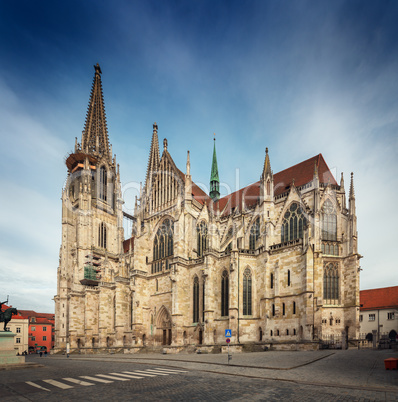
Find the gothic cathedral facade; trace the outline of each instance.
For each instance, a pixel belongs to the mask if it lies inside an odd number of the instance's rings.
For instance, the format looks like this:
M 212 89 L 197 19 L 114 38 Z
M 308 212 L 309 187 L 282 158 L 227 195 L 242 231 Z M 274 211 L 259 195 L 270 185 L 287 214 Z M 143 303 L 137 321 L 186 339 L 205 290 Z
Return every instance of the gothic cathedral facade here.
M 225 344 L 225 329 L 232 331 L 231 343 L 237 347 L 250 344 L 271 345 L 282 348 L 297 346 L 316 348 L 326 339 L 343 335 L 349 340 L 357 340 L 359 331 L 359 254 L 357 250 L 357 226 L 353 178 L 352 173 L 347 205 L 343 175 L 338 185 L 321 154 L 274 174 L 267 148 L 264 165 L 254 175 L 260 175 L 260 180 L 220 199 L 215 140 L 209 195 L 193 182 L 190 173 L 190 156 L 188 151 L 185 173 L 177 168 L 169 151 L 167 140 L 163 140 L 163 153 L 159 152 L 158 127 L 154 123 L 145 183 L 135 204 L 132 233 L 124 240 L 123 220 L 124 216 L 119 167 L 109 142 L 105 113 L 100 68 L 97 63 L 81 143 L 76 141 L 74 151 L 66 159 L 68 174 L 62 193 L 62 235 L 55 301 L 55 350 L 64 350 L 68 343 L 72 349 L 84 349 L 88 352 L 100 349 L 118 348 L 125 351 L 135 351 L 145 347 L 166 346 L 175 350 L 199 346 L 214 350 Z

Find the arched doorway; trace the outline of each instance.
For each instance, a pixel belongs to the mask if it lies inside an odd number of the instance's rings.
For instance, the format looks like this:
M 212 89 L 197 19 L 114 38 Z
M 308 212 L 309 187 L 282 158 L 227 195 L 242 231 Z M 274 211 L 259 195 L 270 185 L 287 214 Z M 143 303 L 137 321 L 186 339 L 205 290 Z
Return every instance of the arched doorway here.
M 396 341 L 397 339 L 397 332 L 395 330 L 391 330 L 389 333 L 389 339 L 392 341 Z
M 171 316 L 166 308 L 163 305 L 157 314 L 156 323 L 157 341 L 164 345 L 171 345 L 172 341 L 172 323 Z

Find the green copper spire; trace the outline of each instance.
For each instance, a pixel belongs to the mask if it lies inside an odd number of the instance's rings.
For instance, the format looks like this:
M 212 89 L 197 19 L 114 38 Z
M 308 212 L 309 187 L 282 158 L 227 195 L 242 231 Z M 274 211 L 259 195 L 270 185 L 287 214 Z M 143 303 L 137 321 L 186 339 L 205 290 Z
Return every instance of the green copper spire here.
M 213 156 L 211 172 L 210 185 L 210 197 L 214 200 L 212 201 L 216 201 L 220 198 L 219 185 L 219 179 L 217 161 L 216 152 L 215 141 L 215 137 L 214 139 L 214 143 Z

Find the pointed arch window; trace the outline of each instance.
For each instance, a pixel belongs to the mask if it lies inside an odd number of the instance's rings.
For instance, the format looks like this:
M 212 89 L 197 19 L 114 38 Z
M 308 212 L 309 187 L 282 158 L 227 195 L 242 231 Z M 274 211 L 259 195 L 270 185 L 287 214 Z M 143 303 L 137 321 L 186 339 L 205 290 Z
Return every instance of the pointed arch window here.
M 257 240 L 259 239 L 260 231 L 260 220 L 258 216 L 254 223 L 251 227 L 250 231 L 249 244 L 249 249 L 251 250 L 255 250 L 256 248 Z
M 204 251 L 206 251 L 208 247 L 208 239 L 207 234 L 208 236 L 208 231 L 206 223 L 203 221 L 196 227 L 197 233 L 197 253 L 198 257 L 202 257 L 204 253 Z
M 281 243 L 286 242 L 298 239 L 303 237 L 303 232 L 306 225 L 306 219 L 302 208 L 297 202 L 293 202 L 285 213 L 282 223 L 281 230 Z
M 324 301 L 328 304 L 339 304 L 339 278 L 338 265 L 334 263 L 329 263 L 324 266 L 323 289 L 323 295 Z
M 222 274 L 221 283 L 221 316 L 225 317 L 229 315 L 229 277 L 228 273 L 225 269 Z
M 153 246 L 153 254 L 152 273 L 156 273 L 165 270 L 169 270 L 170 266 L 170 259 L 173 255 L 174 244 L 173 241 L 174 223 L 170 220 L 166 218 L 160 226 L 155 236 Z
M 103 165 L 100 169 L 100 184 L 99 188 L 100 192 L 100 199 L 107 201 L 107 172 L 105 167 Z
M 193 282 L 193 323 L 198 323 L 199 321 L 199 278 L 196 276 L 195 275 Z
M 322 210 L 322 240 L 337 241 L 337 217 L 335 208 L 332 202 L 328 198 L 323 205 Z
M 99 227 L 98 238 L 98 246 L 102 248 L 107 248 L 107 230 L 106 226 L 102 221 Z
M 246 268 L 243 275 L 243 315 L 252 315 L 252 276 L 250 268 Z
M 205 282 L 206 284 L 205 279 L 203 279 L 202 286 L 202 322 L 206 321 L 205 320 Z

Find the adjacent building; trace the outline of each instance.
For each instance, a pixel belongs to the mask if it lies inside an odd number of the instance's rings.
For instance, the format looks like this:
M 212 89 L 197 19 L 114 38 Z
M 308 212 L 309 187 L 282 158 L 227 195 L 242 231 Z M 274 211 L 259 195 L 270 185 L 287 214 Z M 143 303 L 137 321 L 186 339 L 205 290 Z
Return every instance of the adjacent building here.
M 140 347 L 167 345 L 178 350 L 189 346 L 216 349 L 225 344 L 225 329 L 232 331 L 231 345 L 270 344 L 280 347 L 300 347 L 315 348 L 326 338 L 344 336 L 348 341 L 359 339 L 359 262 L 356 206 L 353 173 L 347 195 L 343 175 L 338 184 L 321 153 L 275 174 L 271 168 L 271 156 L 266 148 L 264 166 L 252 166 L 254 178 L 261 179 L 225 197 L 220 197 L 216 145 L 214 141 L 209 195 L 196 185 L 191 175 L 189 150 L 184 172 L 177 167 L 172 156 L 172 145 L 164 138 L 162 154 L 159 149 L 158 124 L 153 124 L 146 177 L 135 205 L 134 216 L 130 217 L 122 211 L 121 174 L 110 144 L 106 121 L 100 68 L 97 63 L 81 142 L 76 139 L 74 150 L 66 159 L 67 179 L 62 191 L 62 235 L 55 301 L 55 349 L 62 350 L 68 344 L 74 349 L 122 348 L 132 351 Z M 124 240 L 123 217 L 133 220 L 131 238 Z
M 54 337 L 55 330 L 54 326 L 55 322 L 55 318 L 54 314 L 40 313 L 30 310 L 19 310 L 19 313 L 24 317 L 28 319 L 29 323 L 29 352 L 33 353 L 41 351 L 49 351 L 54 348 L 55 335 Z
M 398 286 L 393 287 L 379 288 L 360 291 L 360 315 L 359 317 L 361 338 L 365 338 L 371 342 L 376 335 L 376 341 L 384 340 L 388 339 L 394 341 L 397 339 L 398 327 Z

